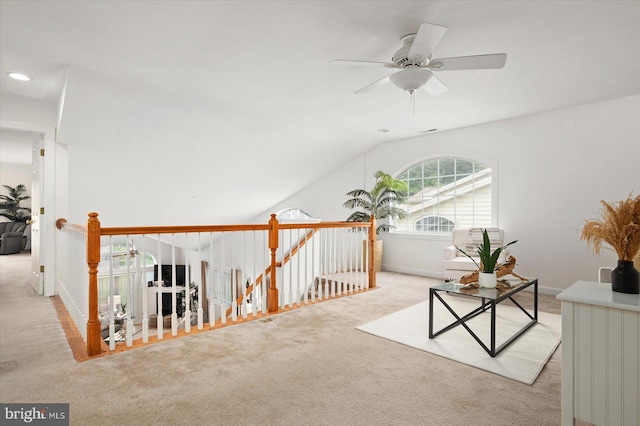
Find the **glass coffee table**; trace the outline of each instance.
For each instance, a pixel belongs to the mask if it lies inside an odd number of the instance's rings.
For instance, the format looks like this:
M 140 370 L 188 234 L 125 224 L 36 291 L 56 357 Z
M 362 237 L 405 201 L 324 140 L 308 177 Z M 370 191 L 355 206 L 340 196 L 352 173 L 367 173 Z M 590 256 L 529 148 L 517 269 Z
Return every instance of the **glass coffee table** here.
M 466 286 L 455 281 L 445 283 L 430 288 L 429 299 L 429 338 L 431 339 L 459 325 L 463 326 L 470 334 L 490 356 L 494 357 L 520 336 L 537 323 L 538 315 L 538 281 L 535 277 L 524 280 L 517 279 L 509 275 L 498 280 L 498 286 L 494 288 L 478 288 L 477 283 Z M 498 347 L 496 347 L 496 306 L 507 299 L 511 301 L 526 314 L 530 321 Z M 463 295 L 478 299 L 480 306 L 468 313 L 461 314 L 456 312 L 441 295 L 443 293 Z M 490 337 L 490 342 L 487 346 L 466 323 L 470 319 L 487 312 L 488 309 L 491 316 Z M 433 325 L 434 299 L 436 299 L 457 319 L 452 323 L 438 331 L 434 332 Z M 534 301 L 533 313 L 531 313 L 511 297 L 517 293 L 533 285 Z

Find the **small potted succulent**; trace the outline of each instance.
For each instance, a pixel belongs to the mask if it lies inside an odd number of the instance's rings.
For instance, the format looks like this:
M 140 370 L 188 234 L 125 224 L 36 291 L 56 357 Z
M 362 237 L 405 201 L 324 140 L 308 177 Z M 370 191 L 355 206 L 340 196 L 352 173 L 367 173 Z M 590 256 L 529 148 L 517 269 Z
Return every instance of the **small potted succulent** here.
M 503 246 L 501 246 L 492 251 L 487 229 L 482 230 L 483 238 L 483 243 L 476 247 L 480 263 L 476 262 L 475 258 L 468 254 L 460 248 L 456 248 L 474 262 L 478 268 L 479 272 L 478 282 L 480 287 L 495 288 L 497 284 L 497 279 L 495 269 L 499 266 L 497 262 L 500 255 L 507 247 L 517 242 L 517 239 Z

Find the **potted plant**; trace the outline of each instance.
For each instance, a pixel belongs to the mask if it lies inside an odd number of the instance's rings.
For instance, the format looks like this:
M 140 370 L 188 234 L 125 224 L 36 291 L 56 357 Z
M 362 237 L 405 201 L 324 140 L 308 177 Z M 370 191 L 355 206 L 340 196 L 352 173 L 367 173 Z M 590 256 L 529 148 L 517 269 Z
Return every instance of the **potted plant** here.
M 497 284 L 497 280 L 495 271 L 498 266 L 497 262 L 501 252 L 511 245 L 516 243 L 517 239 L 505 245 L 499 247 L 492 251 L 487 229 L 482 230 L 483 241 L 480 245 L 476 246 L 480 263 L 476 262 L 475 258 L 468 254 L 457 246 L 457 249 L 474 262 L 478 268 L 479 272 L 478 282 L 480 287 L 495 288 Z
M 27 190 L 24 184 L 18 184 L 15 188 L 8 185 L 2 185 L 8 190 L 9 195 L 0 194 L 0 216 L 3 216 L 13 222 L 28 222 L 31 218 L 31 208 L 19 206 L 22 202 L 30 199 L 31 197 L 27 195 L 23 195 Z
M 611 277 L 612 290 L 616 292 L 639 294 L 640 288 L 639 272 L 635 268 L 633 262 L 634 257 L 640 252 L 640 194 L 634 198 L 631 194 L 626 199 L 611 204 L 601 200 L 603 208 L 599 219 L 588 220 L 584 224 L 580 238 L 585 241 L 595 254 L 599 255 L 603 243 L 607 243 L 618 255 L 618 266 L 612 270 Z
M 351 191 L 346 194 L 350 198 L 342 205 L 347 208 L 360 208 L 361 210 L 355 211 L 347 218 L 347 222 L 369 222 L 372 216 L 378 220 L 396 217 L 401 218 L 406 215 L 405 211 L 397 206 L 406 199 L 407 186 L 406 183 L 400 180 L 396 179 L 392 176 L 381 171 L 377 171 L 373 174 L 377 181 L 370 192 L 363 189 L 356 189 Z M 374 255 L 375 260 L 374 267 L 376 271 L 381 271 L 382 245 L 382 240 L 376 240 Z M 395 226 L 388 223 L 380 223 L 376 229 L 376 235 L 393 229 Z

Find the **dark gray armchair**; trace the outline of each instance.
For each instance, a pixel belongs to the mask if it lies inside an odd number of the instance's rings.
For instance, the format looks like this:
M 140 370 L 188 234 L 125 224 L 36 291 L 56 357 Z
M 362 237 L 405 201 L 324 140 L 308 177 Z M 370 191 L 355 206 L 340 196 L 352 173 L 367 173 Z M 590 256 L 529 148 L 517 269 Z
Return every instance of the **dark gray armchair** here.
M 0 222 L 0 255 L 19 253 L 25 246 L 26 240 L 25 240 L 25 231 L 27 228 L 27 224 L 22 222 Z M 29 240 L 30 235 L 26 237 Z

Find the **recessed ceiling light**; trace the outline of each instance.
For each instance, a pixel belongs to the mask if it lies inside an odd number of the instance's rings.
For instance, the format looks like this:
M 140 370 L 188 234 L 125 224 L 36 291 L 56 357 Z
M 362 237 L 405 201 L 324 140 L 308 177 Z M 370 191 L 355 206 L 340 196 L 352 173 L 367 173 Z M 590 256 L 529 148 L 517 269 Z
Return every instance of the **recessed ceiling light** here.
M 381 128 L 376 131 L 380 133 L 385 133 L 389 132 L 389 129 Z
M 30 77 L 24 74 L 17 72 L 10 72 L 9 71 L 8 76 L 16 80 L 21 81 L 30 81 L 31 79 Z
M 433 129 L 418 131 L 418 133 L 427 133 L 434 132 L 438 130 L 437 128 L 433 128 Z

